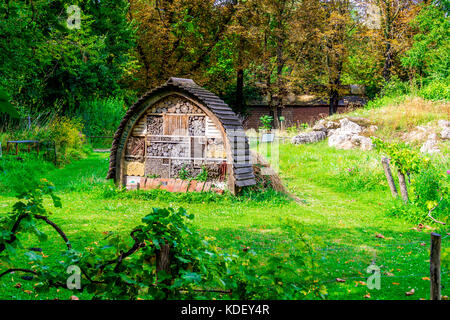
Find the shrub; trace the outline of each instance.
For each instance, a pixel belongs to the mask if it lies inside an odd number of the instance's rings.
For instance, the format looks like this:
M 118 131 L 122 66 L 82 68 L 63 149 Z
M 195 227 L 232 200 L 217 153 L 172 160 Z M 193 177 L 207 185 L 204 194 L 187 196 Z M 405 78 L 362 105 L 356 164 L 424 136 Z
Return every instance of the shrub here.
M 418 93 L 419 96 L 424 98 L 425 99 L 434 101 L 439 100 L 450 100 L 450 79 L 446 81 L 444 81 L 434 80 L 427 85 L 421 88 Z
M 56 117 L 45 127 L 39 128 L 36 134 L 37 139 L 43 142 L 54 142 L 56 147 L 57 157 L 57 162 L 60 164 L 68 163 L 74 160 L 78 160 L 84 157 L 89 150 L 85 145 L 85 137 L 82 133 L 83 125 L 79 120 L 74 119 L 70 119 L 66 117 Z
M 389 211 L 390 214 L 404 218 L 409 221 L 417 223 L 431 223 L 432 221 L 428 216 L 429 210 L 433 209 L 432 216 L 436 219 L 443 222 L 449 222 L 449 217 L 450 201 L 449 197 L 450 175 L 442 170 L 435 164 L 431 163 L 422 167 L 421 170 L 411 176 L 410 192 L 410 202 L 405 205 L 396 200 L 393 206 Z
M 80 118 L 84 126 L 84 133 L 90 136 L 113 136 L 126 111 L 124 101 L 118 98 L 109 98 L 107 99 L 97 99 L 82 102 L 79 109 L 75 114 L 76 117 Z
M 311 241 L 297 222 L 286 221 L 283 226 L 294 240 L 290 243 L 285 243 L 282 250 L 268 253 L 266 257 L 259 257 L 248 246 L 238 251 L 232 249 L 228 253 L 214 244 L 215 238 L 201 236 L 192 226 L 193 214 L 188 214 L 184 209 L 162 208 L 153 208 L 149 214 L 142 218 L 142 224 L 133 229 L 129 235 L 131 242 L 113 233 L 108 233 L 101 242 L 80 250 L 74 249 L 64 231 L 49 220 L 49 212 L 44 205 L 44 195 L 52 198 L 54 207 L 61 207 L 61 201 L 54 193 L 54 186 L 44 179 L 39 184 L 19 194 L 19 200 L 13 207 L 12 212 L 0 220 L 0 260 L 3 268 L 8 268 L 0 272 L 0 277 L 19 270 L 13 269 L 22 252 L 30 262 L 30 269 L 20 269 L 21 272 L 33 274 L 34 287 L 39 292 L 46 292 L 53 286 L 65 288 L 68 281 L 66 271 L 74 267 L 79 269 L 83 280 L 76 290 L 87 291 L 92 294 L 93 299 L 201 299 L 216 298 L 261 299 L 301 299 L 311 294 L 325 298 L 326 290 L 323 285 L 318 285 L 318 263 L 313 255 L 313 247 Z M 40 230 L 39 222 L 45 222 L 54 228 L 67 246 L 66 252 L 57 257 L 60 264 L 49 266 L 40 254 L 25 250 L 21 242 L 30 238 L 28 234 L 34 233 L 40 241 L 46 241 L 48 236 Z M 268 261 L 261 264 L 263 258 Z
M 263 130 L 265 130 L 270 131 L 272 128 L 272 124 L 273 120 L 274 120 L 272 116 L 265 115 L 261 117 L 260 116 L 261 127 L 258 129 Z
M 397 78 L 393 77 L 390 82 L 387 83 L 383 88 L 381 92 L 381 96 L 394 97 L 399 96 L 406 95 L 410 93 L 410 87 L 409 83 L 405 82 L 403 82 Z

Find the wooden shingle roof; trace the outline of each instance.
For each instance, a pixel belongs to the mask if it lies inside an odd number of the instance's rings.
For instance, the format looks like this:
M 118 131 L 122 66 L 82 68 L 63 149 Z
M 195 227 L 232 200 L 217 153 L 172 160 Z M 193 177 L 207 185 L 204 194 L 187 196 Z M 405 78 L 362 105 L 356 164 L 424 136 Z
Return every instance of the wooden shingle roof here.
M 117 154 L 118 148 L 128 122 L 136 112 L 141 109 L 142 104 L 154 96 L 168 92 L 178 92 L 187 96 L 205 106 L 215 115 L 225 131 L 231 150 L 232 158 L 228 161 L 233 161 L 234 177 L 238 187 L 250 186 L 256 184 L 255 178 L 251 161 L 248 140 L 245 134 L 242 123 L 236 115 L 226 103 L 214 94 L 198 85 L 191 79 L 174 78 L 172 77 L 163 85 L 153 89 L 145 94 L 133 105 L 128 110 L 120 124 L 115 134 L 111 150 L 109 171 L 106 179 L 114 179 L 116 175 L 116 164 L 119 160 Z

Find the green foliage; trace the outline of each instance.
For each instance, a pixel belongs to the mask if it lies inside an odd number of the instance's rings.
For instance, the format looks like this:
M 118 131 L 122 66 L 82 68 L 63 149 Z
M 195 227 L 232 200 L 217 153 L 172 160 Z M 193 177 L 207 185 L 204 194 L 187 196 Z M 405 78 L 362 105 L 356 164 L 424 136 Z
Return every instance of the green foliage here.
M 18 254 L 18 249 L 23 249 L 22 241 L 22 236 L 28 233 L 34 234 L 41 241 L 47 240 L 47 236 L 42 230 L 38 229 L 39 217 L 47 218 L 50 214 L 44 206 L 43 202 L 44 196 L 50 196 L 55 207 L 61 207 L 61 202 L 59 197 L 54 194 L 54 185 L 43 178 L 38 185 L 27 185 L 18 196 L 19 201 L 14 204 L 13 209 L 7 216 L 0 219 L 0 262 L 4 267 L 11 268 L 14 259 Z M 29 251 L 24 254 L 34 261 L 35 254 Z M 39 267 L 34 264 L 35 269 Z M 38 260 L 42 261 L 42 256 Z
M 434 80 L 430 82 L 426 85 L 421 88 L 418 92 L 418 95 L 424 98 L 425 99 L 434 101 L 439 100 L 446 100 L 446 101 L 450 100 L 450 77 L 449 80 Z
M 293 135 L 298 133 L 298 129 L 297 126 L 291 126 L 286 128 L 286 132 L 289 134 L 292 134 Z
M 190 180 L 191 176 L 190 177 L 190 173 L 188 169 L 187 170 L 185 165 L 183 165 L 181 169 L 180 169 L 178 173 L 178 177 L 183 180 Z
M 380 184 L 383 179 L 383 175 L 380 173 L 375 173 L 368 168 L 363 165 L 357 165 L 352 167 L 341 169 L 335 178 L 337 183 L 339 183 L 341 189 L 351 191 L 363 191 L 374 190 L 380 187 Z
M 208 172 L 205 166 L 202 166 L 202 170 L 201 171 L 197 176 L 195 179 L 196 180 L 202 182 L 206 182 L 208 178 Z
M 424 156 L 406 144 L 387 142 L 377 138 L 372 138 L 377 149 L 388 156 L 392 164 L 396 166 L 402 173 L 409 176 L 411 181 L 409 191 L 410 202 L 405 204 L 400 201 L 394 201 L 393 207 L 389 209 L 390 214 L 402 217 L 410 221 L 417 222 L 424 222 L 427 218 L 429 211 L 433 209 L 433 215 L 446 221 L 448 220 L 449 200 L 449 176 L 442 168 L 446 166 L 442 163 L 433 163 L 430 158 Z
M 450 175 L 440 169 L 443 166 L 430 163 L 411 176 L 410 192 L 410 203 L 405 205 L 399 201 L 395 201 L 393 205 L 389 210 L 390 214 L 401 217 L 409 221 L 417 223 L 425 223 L 429 224 L 433 222 L 428 216 L 430 209 L 433 217 L 445 223 L 449 223 L 450 195 Z
M 119 125 L 125 113 L 124 101 L 118 98 L 108 98 L 106 99 L 96 99 L 88 101 L 82 101 L 79 109 L 75 110 L 74 116 L 80 118 L 83 124 L 83 131 L 86 135 L 93 136 L 113 136 Z
M 42 142 L 55 143 L 57 156 L 57 162 L 60 164 L 65 164 L 74 160 L 78 160 L 84 157 L 89 151 L 88 147 L 85 144 L 85 138 L 82 132 L 83 126 L 79 120 L 74 119 L 70 119 L 66 117 L 56 117 L 46 126 L 41 128 L 39 127 L 35 128 L 33 137 Z
M 419 14 L 413 19 L 413 26 L 420 30 L 414 37 L 414 41 L 411 48 L 406 53 L 402 60 L 403 65 L 411 69 L 417 76 L 435 79 L 448 80 L 450 76 L 450 23 L 447 13 L 443 8 L 437 6 L 433 3 L 423 7 Z
M 7 94 L 4 90 L 0 88 L 0 114 L 3 113 L 4 113 L 10 116 L 10 117 L 17 118 L 19 117 L 19 115 L 17 111 L 13 105 L 9 102 L 9 98 Z
M 99 197 L 105 199 L 131 199 L 151 201 L 160 201 L 182 203 L 197 203 L 201 204 L 208 203 L 226 203 L 230 204 L 237 203 L 244 203 L 250 207 L 257 207 L 263 204 L 267 206 L 282 206 L 290 203 L 292 201 L 285 195 L 272 189 L 260 190 L 254 190 L 250 188 L 243 188 L 242 192 L 237 197 L 227 192 L 223 196 L 213 192 L 198 192 L 176 193 L 156 189 L 152 190 L 144 190 L 129 191 L 125 189 L 120 189 L 113 185 L 104 185 L 96 190 Z
M 64 0 L 52 1 L 50 6 L 48 1 L 38 0 L 33 2 L 15 1 L 3 1 L 0 5 L 1 20 L 0 25 L 0 34 L 5 36 L 0 38 L 0 59 L 2 63 L 0 67 L 0 86 L 11 95 L 13 103 L 18 106 L 21 116 L 36 115 L 41 112 L 67 112 L 77 108 L 82 100 L 112 95 L 125 96 L 124 84 L 119 81 L 129 74 L 131 70 L 137 67 L 130 51 L 134 46 L 134 32 L 131 24 L 127 20 L 128 2 L 123 0 L 117 1 L 108 0 L 99 2 L 83 0 L 72 2 Z M 81 29 L 67 29 L 66 21 L 68 17 L 65 9 L 74 3 L 81 8 Z
M 259 257 L 247 247 L 238 252 L 226 252 L 213 244 L 215 238 L 202 236 L 190 226 L 194 216 L 182 208 L 153 209 L 151 213 L 142 218 L 142 224 L 133 229 L 130 235 L 132 243 L 109 231 L 101 242 L 81 250 L 74 249 L 61 229 L 48 220 L 49 213 L 43 205 L 43 196 L 50 195 L 56 208 L 61 206 L 60 198 L 53 194 L 54 186 L 47 181 L 42 179 L 41 184 L 25 191 L 19 197 L 20 201 L 13 206 L 13 212 L 0 221 L 0 260 L 7 270 L 14 268 L 19 253 L 18 249 L 24 249 L 20 238 L 30 232 L 35 234 L 40 241 L 47 241 L 47 236 L 38 227 L 37 221 L 44 221 L 53 226 L 66 243 L 68 249 L 58 258 L 59 266 L 47 266 L 42 256 L 32 251 L 23 252 L 33 266 L 27 272 L 33 274 L 36 292 L 43 293 L 55 286 L 65 288 L 67 277 L 66 270 L 73 265 L 81 269 L 82 285 L 80 290 L 89 292 L 94 299 L 200 299 L 229 297 L 243 299 L 300 299 L 312 294 L 322 297 L 327 293 L 325 287 L 316 285 L 318 274 L 318 263 L 313 259 L 311 242 L 296 222 L 286 223 L 285 228 L 294 235 L 294 243 L 287 244 L 282 252 L 271 253 L 267 264 L 256 273 L 255 266 L 258 266 Z M 161 268 L 161 256 L 166 249 L 168 261 L 167 267 Z M 208 290 L 215 287 L 219 290 Z
M 262 127 L 261 125 L 260 130 L 265 130 L 270 131 L 272 128 L 272 124 L 273 120 L 274 120 L 272 116 L 265 115 L 261 117 L 260 116 L 260 120 Z
M 22 154 L 21 156 L 22 160 L 17 160 L 16 157 L 4 155 L 4 156 L 0 158 L 0 191 L 6 193 L 13 192 L 18 194 L 34 185 L 38 184 L 41 177 L 52 168 L 55 166 L 51 163 L 35 157 L 35 155 Z
M 390 159 L 391 163 L 397 167 L 403 174 L 416 173 L 420 170 L 422 166 L 427 164 L 430 160 L 430 159 L 421 155 L 418 151 L 413 149 L 406 144 L 402 143 L 397 143 L 387 142 L 382 140 L 378 138 L 371 138 L 377 150 L 387 155 Z
M 382 89 L 380 94 L 381 96 L 394 97 L 402 96 L 407 95 L 411 92 L 411 88 L 409 83 L 401 81 L 399 78 L 394 76 L 395 77 L 392 77 L 390 81 L 384 85 Z

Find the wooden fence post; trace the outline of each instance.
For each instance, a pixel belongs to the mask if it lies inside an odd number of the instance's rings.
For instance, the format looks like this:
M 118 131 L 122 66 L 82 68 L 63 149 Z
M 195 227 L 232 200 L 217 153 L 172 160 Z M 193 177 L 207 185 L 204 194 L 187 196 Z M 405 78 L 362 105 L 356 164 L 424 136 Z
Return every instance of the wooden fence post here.
M 398 195 L 398 193 L 395 184 L 390 167 L 389 159 L 385 157 L 382 157 L 381 161 L 383 166 L 386 177 L 391 191 L 393 197 L 397 197 Z
M 407 187 L 406 183 L 405 176 L 400 170 L 398 170 L 398 174 L 400 190 L 404 203 L 407 203 L 408 201 L 408 194 Z
M 441 235 L 435 233 L 431 233 L 431 238 L 430 261 L 430 300 L 441 300 L 441 274 L 440 261 L 441 239 Z

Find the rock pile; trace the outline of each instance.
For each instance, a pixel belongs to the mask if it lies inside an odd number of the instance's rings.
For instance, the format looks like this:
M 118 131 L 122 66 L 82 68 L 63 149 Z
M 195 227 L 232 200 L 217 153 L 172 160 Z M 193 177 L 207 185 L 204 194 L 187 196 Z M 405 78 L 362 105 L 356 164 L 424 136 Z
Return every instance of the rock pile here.
M 364 135 L 372 135 L 378 128 L 375 126 L 371 125 L 369 120 L 361 118 L 353 118 L 351 119 L 359 122 L 357 123 L 348 119 L 347 117 L 338 122 L 325 120 L 321 120 L 315 124 L 311 131 L 302 133 L 292 138 L 292 143 L 296 144 L 311 143 L 317 142 L 326 139 L 327 136 L 329 146 L 333 146 L 339 149 L 349 149 L 358 148 L 364 150 L 371 150 L 373 146 L 370 138 L 369 138 Z
M 450 121 L 443 120 L 439 120 L 438 123 L 438 125 L 441 130 L 440 134 L 442 139 L 450 139 Z
M 292 138 L 292 140 L 291 140 L 293 144 L 298 144 L 313 143 L 318 142 L 325 139 L 327 135 L 324 131 L 310 131 L 312 132 L 308 132 L 302 133 Z

